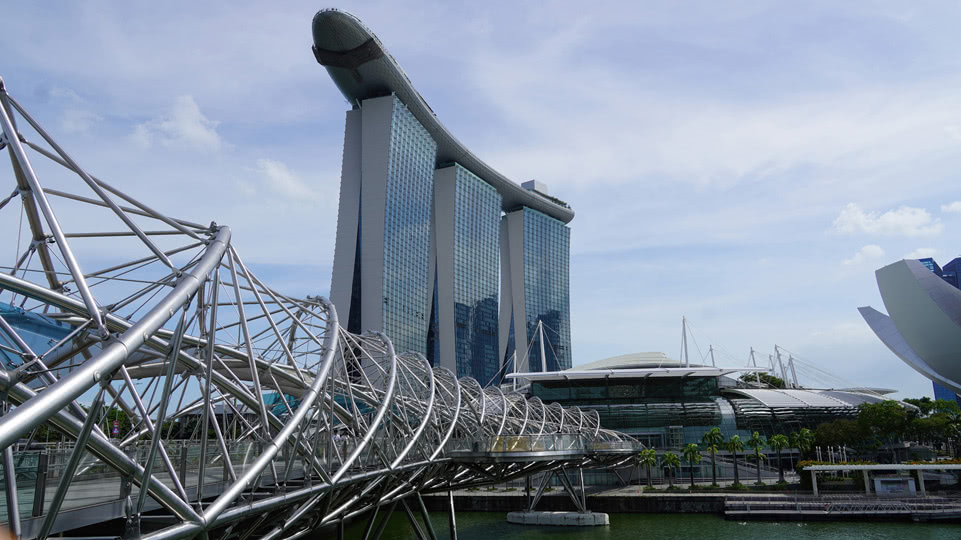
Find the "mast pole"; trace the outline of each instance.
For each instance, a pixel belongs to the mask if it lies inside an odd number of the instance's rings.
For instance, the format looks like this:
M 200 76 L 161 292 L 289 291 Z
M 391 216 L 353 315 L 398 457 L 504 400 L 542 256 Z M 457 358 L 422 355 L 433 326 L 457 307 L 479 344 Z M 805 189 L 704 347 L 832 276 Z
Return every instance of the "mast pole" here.
M 793 360 L 793 355 L 789 354 L 788 365 L 790 369 L 793 381 L 793 387 L 798 388 L 799 386 L 796 374 L 796 372 Z
M 781 374 L 781 377 L 784 381 L 786 385 L 788 381 L 786 370 L 784 365 L 782 361 L 779 347 L 775 344 L 775 352 L 779 369 Z
M 540 347 L 541 367 L 541 372 L 547 372 L 546 359 L 544 341 L 543 323 L 542 320 L 539 320 L 538 325 Z
M 714 367 L 716 367 L 715 359 L 714 355 L 713 346 L 711 345 L 709 345 L 709 351 L 711 358 L 713 368 Z
M 682 316 L 682 359 L 685 367 L 689 367 L 689 360 L 687 339 L 686 324 L 686 316 Z
M 757 366 L 754 349 L 751 346 L 750 351 L 750 359 L 753 365 L 753 367 L 757 368 Z M 757 385 L 759 389 L 761 386 L 760 372 L 756 370 L 755 372 Z

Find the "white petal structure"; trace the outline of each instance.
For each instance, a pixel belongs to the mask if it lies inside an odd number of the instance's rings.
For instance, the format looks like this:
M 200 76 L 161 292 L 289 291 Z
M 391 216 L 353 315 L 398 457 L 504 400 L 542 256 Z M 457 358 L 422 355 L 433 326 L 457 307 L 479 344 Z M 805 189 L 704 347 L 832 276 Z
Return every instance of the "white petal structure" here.
M 947 283 L 916 260 L 902 260 L 877 270 L 876 276 L 880 293 L 889 315 L 885 315 L 870 307 L 860 307 L 859 311 L 864 319 L 885 345 L 912 368 L 937 383 L 961 394 L 961 291 Z

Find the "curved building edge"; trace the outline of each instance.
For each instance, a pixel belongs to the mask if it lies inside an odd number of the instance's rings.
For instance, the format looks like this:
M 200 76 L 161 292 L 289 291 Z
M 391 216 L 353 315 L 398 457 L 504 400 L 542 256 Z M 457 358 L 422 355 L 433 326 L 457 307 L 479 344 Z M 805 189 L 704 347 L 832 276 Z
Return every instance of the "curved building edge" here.
M 901 260 L 879 269 L 875 272 L 879 292 L 888 314 L 884 314 L 870 307 L 858 308 L 861 315 L 880 340 L 897 356 L 908 365 L 932 381 L 961 395 L 961 361 L 957 360 L 961 352 L 961 292 L 929 270 L 917 260 Z
M 347 100 L 356 108 L 362 100 L 394 94 L 401 100 L 437 143 L 437 163 L 458 163 L 492 186 L 502 195 L 503 211 L 510 212 L 526 206 L 568 224 L 573 218 L 575 213 L 569 207 L 549 199 L 547 195 L 527 190 L 494 169 L 471 152 L 438 120 L 437 116 L 413 86 L 406 74 L 380 41 L 358 18 L 346 12 L 332 8 L 319 11 L 312 22 L 313 50 L 318 62 L 326 68 L 331 78 Z
M 940 375 L 921 358 L 917 355 L 897 329 L 890 317 L 869 306 L 864 306 L 857 309 L 871 329 L 883 344 L 893 353 L 910 367 L 925 377 L 934 382 L 952 390 L 957 394 L 961 394 L 961 385 L 950 380 Z

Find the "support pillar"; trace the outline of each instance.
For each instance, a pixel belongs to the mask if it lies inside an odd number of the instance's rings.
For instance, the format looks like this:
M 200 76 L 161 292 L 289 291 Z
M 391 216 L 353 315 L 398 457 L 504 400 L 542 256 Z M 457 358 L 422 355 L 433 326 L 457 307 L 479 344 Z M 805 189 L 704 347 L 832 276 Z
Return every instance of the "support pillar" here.
M 8 517 L 8 525 L 14 538 L 19 538 L 21 534 L 21 523 L 16 480 L 16 471 L 13 457 L 12 448 L 8 446 L 3 451 L 3 467 L 5 482 L 5 489 Z
M 416 495 L 417 500 L 422 519 L 427 533 L 431 540 L 438 540 L 438 538 L 432 524 L 425 504 L 419 491 Z
M 449 518 L 450 540 L 457 540 L 457 531 L 455 514 L 454 501 L 452 491 L 448 491 Z M 529 476 L 528 481 L 529 483 Z
M 525 483 L 526 503 L 525 507 L 529 509 L 531 508 L 531 483 L 530 474 L 525 477 Z
M 38 517 L 43 515 L 44 509 L 46 482 L 47 484 L 48 464 L 49 455 L 46 451 L 42 451 L 38 456 L 38 460 L 32 514 L 33 517 Z
M 869 474 L 868 470 L 862 470 L 865 492 L 866 495 L 871 495 L 871 490 Z
M 817 478 L 815 469 L 810 471 L 811 476 L 812 486 L 813 495 L 816 497 L 820 495 L 819 494 L 817 484 Z
M 578 471 L 579 477 L 580 489 L 581 505 L 584 511 L 587 512 L 586 499 L 586 492 L 585 488 L 583 472 L 583 468 L 579 468 Z
M 428 537 L 416 519 L 405 499 L 401 499 L 400 502 L 407 516 L 412 529 L 418 539 L 419 540 L 428 540 Z
M 917 471 L 918 482 L 920 490 L 921 496 L 924 497 L 926 496 L 926 489 L 924 483 L 923 470 L 919 469 Z
M 391 516 L 397 504 L 397 501 L 393 501 L 387 509 L 384 517 L 372 536 L 372 540 L 379 540 L 386 527 Z

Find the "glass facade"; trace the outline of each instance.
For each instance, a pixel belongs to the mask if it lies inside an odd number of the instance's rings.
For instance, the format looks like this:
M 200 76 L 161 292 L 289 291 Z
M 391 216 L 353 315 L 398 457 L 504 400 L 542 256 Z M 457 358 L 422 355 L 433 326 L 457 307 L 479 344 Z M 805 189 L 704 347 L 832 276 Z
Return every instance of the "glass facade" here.
M 777 407 L 765 405 L 758 400 L 723 394 L 722 388 L 724 381 L 716 377 L 652 377 L 608 379 L 599 378 L 533 382 L 529 393 L 548 403 L 553 402 L 598 412 L 602 427 L 626 432 L 650 446 L 661 448 L 679 448 L 688 443 L 699 443 L 705 432 L 718 426 L 726 439 L 736 434 L 747 440 L 755 430 L 767 438 L 778 433 L 785 434 L 805 427 L 811 429 L 824 422 L 856 418 L 858 411 L 857 406 L 811 407 Z
M 548 372 L 572 368 L 569 307 L 569 263 L 570 229 L 562 222 L 535 210 L 524 208 L 524 271 L 527 338 L 533 342 L 537 337 L 538 322 L 542 321 L 544 326 L 546 365 Z M 528 371 L 541 371 L 540 346 L 530 347 Z
M 437 146 L 427 131 L 400 100 L 394 96 L 389 149 L 384 236 L 384 286 L 383 291 L 384 331 L 391 338 L 396 352 L 412 351 L 426 353 L 430 289 L 430 235 L 434 174 Z
M 483 385 L 491 381 L 498 369 L 498 294 L 500 258 L 499 231 L 502 197 L 494 188 L 464 168 L 455 165 L 454 236 L 453 248 L 454 320 L 456 365 L 456 375 L 473 377 Z
M 959 277 L 958 272 L 961 267 L 961 257 L 955 259 L 944 265 L 941 277 L 948 283 L 957 288 L 961 288 L 961 282 L 959 282 Z

